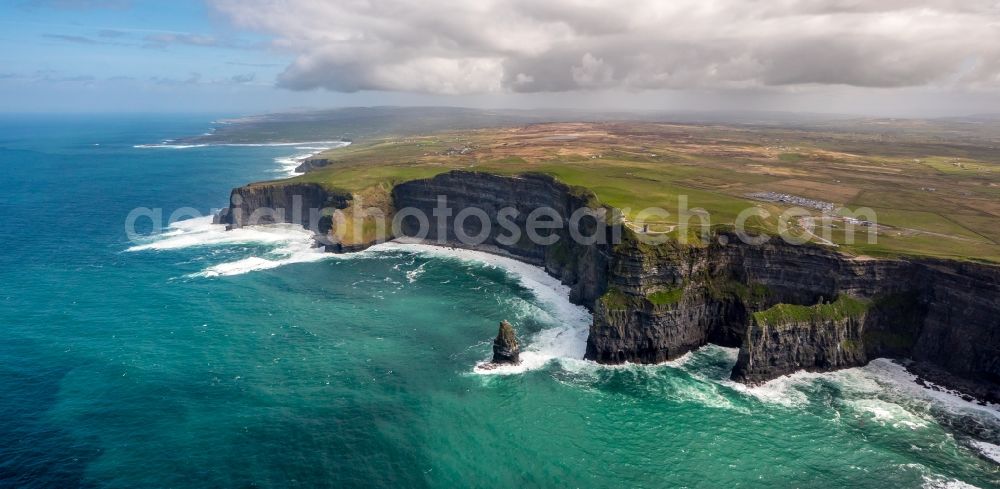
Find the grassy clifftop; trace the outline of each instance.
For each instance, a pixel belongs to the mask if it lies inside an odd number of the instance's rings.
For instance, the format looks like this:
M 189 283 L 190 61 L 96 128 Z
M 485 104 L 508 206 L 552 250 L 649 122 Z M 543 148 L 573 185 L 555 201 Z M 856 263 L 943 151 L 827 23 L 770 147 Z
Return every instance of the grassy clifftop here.
M 750 227 L 776 233 L 781 225 L 816 242 L 837 244 L 842 251 L 870 255 L 914 255 L 1000 262 L 1000 164 L 991 148 L 966 141 L 954 144 L 938 141 L 933 144 L 901 139 L 886 141 L 868 134 L 855 137 L 849 133 L 737 127 L 693 126 L 647 123 L 559 123 L 441 133 L 426 136 L 390 137 L 359 143 L 318 156 L 330 160 L 328 165 L 291 180 L 319 183 L 332 189 L 358 194 L 457 169 L 515 175 L 534 171 L 549 174 L 570 185 L 588 188 L 605 204 L 624 210 L 634 228 L 676 236 L 683 208 L 707 210 L 711 225 L 731 225 L 743 209 L 754 206 L 770 216 L 750 218 Z M 878 223 L 876 244 L 867 244 L 865 227 L 856 227 L 856 242 L 848 244 L 845 233 L 847 222 L 835 215 L 829 236 L 808 236 L 802 229 L 807 223 L 800 216 L 779 222 L 782 211 L 801 202 L 769 201 L 758 196 L 769 192 L 856 209 L 865 207 L 874 210 Z M 670 213 L 641 214 L 645 208 L 661 208 Z M 696 210 L 688 221 L 695 228 L 701 221 Z M 818 219 L 821 211 L 810 209 Z
M 853 317 L 859 317 L 867 311 L 870 305 L 868 301 L 841 295 L 836 301 L 808 306 L 787 304 L 778 304 L 768 309 L 753 313 L 754 319 L 757 323 L 775 327 L 779 327 L 785 324 L 799 322 L 812 322 L 835 321 Z

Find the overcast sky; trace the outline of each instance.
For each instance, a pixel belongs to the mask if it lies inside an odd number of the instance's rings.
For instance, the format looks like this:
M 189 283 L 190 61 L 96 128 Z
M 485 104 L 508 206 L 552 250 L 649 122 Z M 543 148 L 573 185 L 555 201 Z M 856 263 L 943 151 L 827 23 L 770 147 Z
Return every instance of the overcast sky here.
M 929 116 L 1000 112 L 1000 0 L 630 0 L 482 0 L 463 2 L 387 0 L 225 0 L 154 2 L 135 0 L 11 0 L 0 7 L 0 111 L 207 111 L 247 113 L 296 107 L 329 107 L 349 105 L 453 105 L 499 107 L 564 107 L 679 110 L 783 110 L 897 116 Z

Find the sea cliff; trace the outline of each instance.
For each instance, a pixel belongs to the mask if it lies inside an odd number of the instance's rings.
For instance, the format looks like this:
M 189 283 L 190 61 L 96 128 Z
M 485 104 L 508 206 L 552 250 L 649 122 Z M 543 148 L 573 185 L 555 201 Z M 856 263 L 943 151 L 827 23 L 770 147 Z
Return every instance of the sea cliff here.
M 332 224 L 329 210 L 348 207 L 351 198 L 349 194 L 332 191 L 318 184 L 310 183 L 263 182 L 236 188 L 231 191 L 229 207 L 221 210 L 214 220 L 216 224 L 225 224 L 231 229 L 243 227 L 249 224 L 294 223 L 323 234 L 329 231 Z
M 586 358 L 602 363 L 656 363 L 673 359 L 708 343 L 740 348 L 732 379 L 751 385 L 799 370 L 826 371 L 863 365 L 873 358 L 886 357 L 912 360 L 914 370 L 987 400 L 1000 401 L 1000 267 L 986 264 L 915 258 L 878 259 L 848 256 L 832 248 L 815 245 L 791 245 L 775 237 L 761 245 L 746 244 L 727 231 L 717 231 L 710 241 L 701 245 L 649 244 L 607 214 L 577 221 L 579 234 L 600 238 L 589 244 L 571 238 L 570 217 L 583 208 L 600 207 L 589 190 L 568 186 L 546 175 L 503 176 L 454 170 L 431 178 L 398 183 L 390 190 L 393 209 L 417 209 L 432 217 L 442 195 L 451 211 L 442 226 L 430 225 L 425 237 L 428 241 L 502 254 L 541 266 L 571 288 L 571 301 L 591 308 L 594 318 L 587 344 Z M 233 204 L 219 215 L 219 221 L 239 228 L 258 209 L 280 207 L 283 211 L 267 214 L 274 222 L 320 222 L 319 234 L 329 233 L 330 219 L 307 211 L 311 208 L 346 208 L 352 197 L 317 185 L 275 182 L 249 185 L 232 191 Z M 553 208 L 564 224 L 549 233 L 557 238 L 552 244 L 537 244 L 523 233 L 518 241 L 504 240 L 508 224 L 524 231 L 528 214 L 540 207 Z M 478 219 L 455 220 L 460 209 L 479 208 L 492 220 L 490 233 L 483 233 Z M 400 235 L 412 236 L 422 229 L 415 219 L 401 219 Z M 517 216 L 503 224 L 497 218 L 499 209 L 514 208 Z M 458 234 L 482 237 L 474 245 L 458 238 Z M 296 195 L 304 205 L 295 209 Z

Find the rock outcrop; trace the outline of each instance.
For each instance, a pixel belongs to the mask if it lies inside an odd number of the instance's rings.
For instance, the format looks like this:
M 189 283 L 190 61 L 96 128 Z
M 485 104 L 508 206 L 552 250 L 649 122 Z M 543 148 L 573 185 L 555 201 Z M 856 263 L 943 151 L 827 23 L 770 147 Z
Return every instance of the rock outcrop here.
M 571 287 L 571 301 L 590 306 L 605 292 L 611 243 L 615 233 L 621 233 L 621 226 L 607 225 L 603 218 L 581 217 L 576 228 L 581 236 L 594 239 L 593 243 L 582 243 L 572 238 L 570 219 L 595 205 L 596 198 L 587 190 L 568 186 L 547 175 L 533 174 L 511 177 L 475 172 L 452 171 L 429 179 L 409 181 L 395 186 L 391 193 L 395 208 L 416 210 L 431 219 L 431 225 L 422 233 L 418 219 L 404 218 L 399 224 L 404 237 L 422 236 L 427 241 L 455 247 L 474 248 L 507 256 L 546 268 L 547 272 Z M 532 240 L 524 230 L 535 209 L 552 209 L 564 225 L 540 233 L 543 240 Z M 433 222 L 441 211 L 436 210 L 443 201 L 445 211 L 440 223 Z M 488 221 L 487 225 L 471 213 L 480 211 Z M 506 209 L 509 220 L 501 221 L 501 211 Z M 519 232 L 517 239 L 512 239 L 513 230 Z M 552 244 L 539 244 L 547 239 L 552 240 Z M 478 239 L 459 239 L 460 232 L 465 237 Z
M 326 158 L 309 158 L 304 160 L 293 170 L 297 173 L 304 173 L 330 165 L 330 160 Z
M 230 229 L 243 227 L 249 225 L 280 223 L 295 223 L 324 235 L 331 228 L 330 210 L 345 208 L 349 203 L 351 196 L 331 191 L 318 184 L 304 183 L 262 182 L 233 189 L 230 198 L 230 206 L 216 215 L 214 221 L 219 224 L 227 224 Z
M 851 257 L 817 245 L 790 245 L 775 237 L 763 245 L 744 244 L 732 233 L 717 232 L 708 245 L 647 244 L 608 217 L 580 219 L 578 235 L 598 237 L 592 243 L 573 239 L 570 217 L 597 202 L 589 191 L 565 185 L 546 175 L 499 176 L 485 173 L 453 171 L 431 178 L 400 183 L 392 189 L 393 206 L 398 210 L 417 209 L 431 219 L 427 230 L 416 219 L 402 218 L 401 229 L 403 236 L 422 235 L 427 241 L 497 253 L 540 266 L 572 288 L 570 299 L 593 310 L 594 318 L 587 343 L 586 358 L 602 363 L 655 363 L 673 359 L 710 342 L 741 349 L 732 376 L 743 383 L 759 383 L 800 369 L 820 371 L 863 365 L 872 357 L 912 358 L 916 371 L 941 373 L 940 382 L 974 391 L 979 397 L 1000 401 L 1000 266 L 933 259 L 879 259 Z M 293 208 L 292 196 L 301 194 L 306 207 L 345 207 L 351 196 L 332 195 L 315 185 L 253 185 L 234 190 L 234 204 L 220 219 L 238 228 L 249 214 L 262 205 Z M 541 207 L 552 208 L 564 223 L 547 233 L 556 239 L 549 245 L 528 238 L 524 231 L 531 212 Z M 464 209 L 480 209 L 490 222 L 488 231 L 478 219 L 459 214 Z M 440 227 L 434 220 L 441 195 L 448 203 Z M 286 222 L 300 214 L 287 211 L 273 219 Z M 501 222 L 500 209 L 511 209 L 511 218 Z M 509 240 L 512 228 L 521 231 L 519 239 Z
M 500 323 L 498 333 L 493 343 L 493 354 L 492 361 L 493 365 L 506 364 L 516 365 L 520 363 L 520 350 L 514 329 L 510 323 L 505 320 Z
M 790 245 L 776 238 L 763 245 L 748 245 L 723 232 L 705 247 L 651 246 L 628 240 L 615 248 L 610 261 L 608 292 L 595 304 L 594 322 L 588 339 L 587 358 L 603 363 L 653 363 L 671 359 L 709 342 L 741 348 L 732 378 L 745 383 L 757 384 L 797 370 L 824 371 L 863 365 L 877 357 L 907 358 L 927 367 L 925 373 L 942 372 L 969 381 L 978 397 L 1000 401 L 1000 266 L 929 259 L 878 259 L 849 257 L 829 248 L 811 245 Z M 956 386 L 956 382 L 939 377 L 940 382 Z
M 733 380 L 754 384 L 800 370 L 822 371 L 864 365 L 868 360 L 863 338 L 864 326 L 869 303 L 844 296 L 833 303 L 822 303 L 812 306 L 797 306 L 782 304 L 753 314 L 732 375 Z

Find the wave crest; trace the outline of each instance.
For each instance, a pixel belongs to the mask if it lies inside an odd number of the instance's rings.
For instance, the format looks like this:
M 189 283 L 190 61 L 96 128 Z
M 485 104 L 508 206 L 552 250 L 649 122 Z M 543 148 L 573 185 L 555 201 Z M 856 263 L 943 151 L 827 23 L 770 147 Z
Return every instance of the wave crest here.
M 288 264 L 310 262 L 322 260 L 332 256 L 315 245 L 313 234 L 297 225 L 289 224 L 277 224 L 240 228 L 227 231 L 225 225 L 212 223 L 212 215 L 172 223 L 166 232 L 149 238 L 149 242 L 131 246 L 127 252 L 177 250 L 189 248 L 249 244 L 266 244 L 274 247 L 262 256 L 253 256 L 234 261 L 217 264 L 188 276 L 195 277 L 211 277 L 237 275 L 255 271 L 276 268 Z

